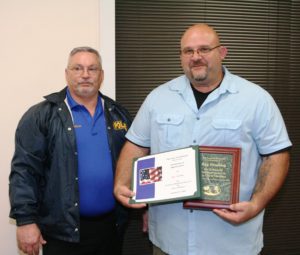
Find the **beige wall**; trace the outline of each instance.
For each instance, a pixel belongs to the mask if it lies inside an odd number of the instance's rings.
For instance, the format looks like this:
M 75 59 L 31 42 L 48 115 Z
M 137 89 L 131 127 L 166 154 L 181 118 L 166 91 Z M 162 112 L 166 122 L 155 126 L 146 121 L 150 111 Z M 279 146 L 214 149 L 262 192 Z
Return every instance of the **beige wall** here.
M 10 162 L 14 147 L 14 134 L 16 126 L 21 116 L 29 106 L 42 100 L 43 95 L 59 90 L 65 86 L 64 71 L 68 53 L 73 47 L 87 45 L 99 49 L 102 55 L 105 78 L 102 91 L 109 96 L 115 98 L 114 27 L 114 0 L 54 0 L 50 1 L 42 0 L 0 0 L 0 83 L 1 99 L 0 114 L 1 118 L 0 135 L 0 199 L 1 203 L 0 210 L 0 253 L 8 255 L 19 254 L 16 246 L 14 222 L 9 220 L 8 215 L 9 211 L 8 190 L 8 177 L 10 169 Z

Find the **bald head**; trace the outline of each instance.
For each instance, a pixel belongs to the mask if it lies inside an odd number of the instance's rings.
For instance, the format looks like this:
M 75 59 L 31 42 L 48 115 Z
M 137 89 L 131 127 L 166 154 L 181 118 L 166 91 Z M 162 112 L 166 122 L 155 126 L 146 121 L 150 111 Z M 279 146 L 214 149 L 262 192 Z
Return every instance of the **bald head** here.
M 204 42 L 207 42 L 207 45 L 218 45 L 220 44 L 219 37 L 217 33 L 213 28 L 206 24 L 202 23 L 198 24 L 196 24 L 190 27 L 186 30 L 182 36 L 181 41 L 181 47 L 182 49 L 186 41 L 200 40 Z

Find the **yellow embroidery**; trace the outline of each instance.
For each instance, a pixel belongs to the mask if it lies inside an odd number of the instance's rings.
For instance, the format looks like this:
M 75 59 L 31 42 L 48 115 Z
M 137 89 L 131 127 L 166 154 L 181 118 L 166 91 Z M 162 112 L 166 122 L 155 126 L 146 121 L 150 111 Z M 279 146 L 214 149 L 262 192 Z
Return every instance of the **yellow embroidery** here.
M 114 120 L 113 125 L 114 130 L 121 130 L 123 129 L 127 131 L 127 124 L 121 121 L 115 121 Z

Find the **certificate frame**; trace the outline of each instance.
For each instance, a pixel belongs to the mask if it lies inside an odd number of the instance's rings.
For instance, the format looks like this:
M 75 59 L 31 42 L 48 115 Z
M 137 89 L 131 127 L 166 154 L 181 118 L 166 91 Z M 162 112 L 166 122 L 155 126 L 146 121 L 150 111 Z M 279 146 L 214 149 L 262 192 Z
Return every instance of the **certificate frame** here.
M 200 199 L 196 199 L 185 201 L 182 206 L 186 209 L 199 209 L 203 208 L 212 209 L 216 208 L 220 209 L 225 208 L 229 208 L 230 204 L 237 203 L 239 199 L 240 172 L 241 150 L 240 148 L 228 147 L 204 146 L 199 146 L 199 152 L 200 156 L 199 159 L 200 163 L 199 169 L 200 173 L 200 177 L 201 195 Z M 227 190 L 225 197 L 225 199 L 219 199 L 218 196 L 222 196 L 218 192 L 222 193 L 222 188 L 219 187 L 218 180 L 220 184 L 222 179 L 226 182 L 226 186 L 225 190 Z M 211 176 L 219 178 L 216 182 L 212 182 L 212 184 L 208 183 L 207 172 L 209 176 L 209 172 L 211 172 Z M 230 168 L 230 182 L 228 187 L 229 176 L 226 177 L 228 168 Z M 230 162 L 227 162 L 229 158 Z M 205 195 L 206 192 L 209 195 Z M 208 157 L 211 156 L 211 159 Z
M 181 201 L 200 197 L 201 188 L 200 187 L 199 160 L 199 150 L 198 146 L 193 146 L 179 149 L 150 155 L 134 159 L 133 162 L 132 169 L 131 190 L 133 190 L 135 194 L 128 202 L 132 204 L 139 203 L 157 204 Z

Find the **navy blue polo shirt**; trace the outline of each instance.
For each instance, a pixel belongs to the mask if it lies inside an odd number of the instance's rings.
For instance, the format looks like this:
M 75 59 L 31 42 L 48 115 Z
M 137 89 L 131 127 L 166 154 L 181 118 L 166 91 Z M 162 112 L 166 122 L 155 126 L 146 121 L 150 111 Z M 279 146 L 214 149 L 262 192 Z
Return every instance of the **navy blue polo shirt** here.
M 107 136 L 104 112 L 100 96 L 99 96 L 94 116 L 91 116 L 87 109 L 82 105 L 78 104 L 71 96 L 69 90 L 67 90 L 67 101 L 70 107 L 72 113 L 77 145 L 78 157 L 78 174 L 80 201 L 79 203 L 81 216 L 96 216 L 112 211 L 115 205 L 115 200 L 113 194 L 113 176 L 112 161 Z

